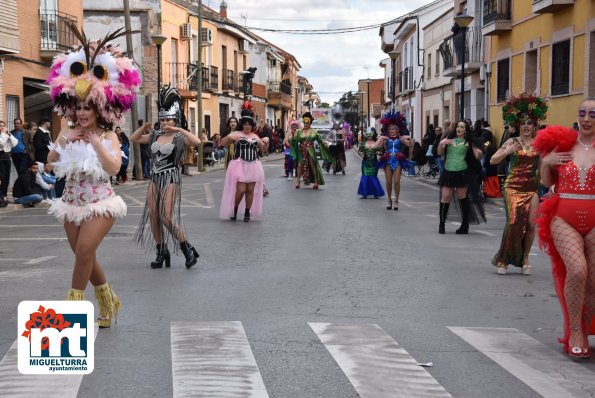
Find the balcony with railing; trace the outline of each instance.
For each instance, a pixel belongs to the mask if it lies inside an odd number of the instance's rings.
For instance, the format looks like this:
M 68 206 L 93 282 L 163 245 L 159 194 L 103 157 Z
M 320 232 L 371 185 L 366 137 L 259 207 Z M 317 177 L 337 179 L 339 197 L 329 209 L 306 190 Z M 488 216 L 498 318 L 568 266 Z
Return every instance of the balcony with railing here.
M 218 82 L 218 67 L 214 66 L 210 66 L 210 74 L 209 83 L 210 81 L 209 90 L 212 91 L 218 91 L 219 87 Z
M 236 74 L 233 70 L 225 69 L 223 69 L 223 83 L 222 81 L 223 88 L 222 86 L 223 91 L 228 92 L 233 92 L 237 90 L 236 81 L 237 81 Z
M 196 64 L 179 62 L 165 62 L 165 75 L 164 84 L 170 84 L 178 89 L 182 97 L 192 99 L 196 98 L 198 89 L 198 65 Z
M 75 36 L 68 26 L 69 23 L 77 25 L 77 17 L 64 13 L 55 11 L 49 12 L 42 12 L 40 14 L 40 58 L 52 58 L 58 54 L 69 50 L 75 45 L 79 43 Z
M 210 90 L 210 68 L 207 66 L 202 66 L 202 91 L 205 92 Z
M 483 19 L 483 27 L 482 31 L 483 35 L 495 35 L 512 30 L 512 0 L 484 0 Z
M 405 68 L 402 73 L 401 80 L 402 78 L 402 84 L 399 86 L 403 89 L 399 90 L 404 94 L 407 94 L 415 89 L 414 84 L 413 67 L 409 67 Z
M 292 89 L 291 85 L 285 82 L 269 81 L 268 86 L 267 98 L 270 106 L 283 108 L 287 109 L 291 109 L 292 103 Z
M 556 12 L 562 8 L 570 5 L 574 5 L 575 1 L 573 0 L 532 0 L 532 11 L 539 14 L 546 13 L 552 13 Z
M 463 37 L 459 34 L 451 36 L 443 41 L 443 43 L 438 47 L 442 58 L 444 67 L 442 73 L 446 77 L 452 77 L 460 75 L 461 66 L 463 55 L 465 60 L 465 72 L 470 73 L 478 71 L 483 63 L 483 50 L 482 46 L 483 40 L 482 31 L 480 27 L 476 26 L 468 27 L 465 33 L 465 44 L 463 50 Z

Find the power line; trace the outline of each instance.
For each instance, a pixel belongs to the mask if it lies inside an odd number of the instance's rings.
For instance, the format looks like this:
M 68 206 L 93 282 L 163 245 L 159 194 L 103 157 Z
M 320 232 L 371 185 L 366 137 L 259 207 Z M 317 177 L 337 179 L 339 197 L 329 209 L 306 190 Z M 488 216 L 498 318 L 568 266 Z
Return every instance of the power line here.
M 250 17 L 249 19 L 254 20 L 277 21 L 300 22 L 361 22 L 374 21 L 377 19 L 329 19 L 320 20 L 312 19 L 293 19 L 271 18 L 258 18 Z M 234 16 L 229 18 L 241 19 L 245 17 Z

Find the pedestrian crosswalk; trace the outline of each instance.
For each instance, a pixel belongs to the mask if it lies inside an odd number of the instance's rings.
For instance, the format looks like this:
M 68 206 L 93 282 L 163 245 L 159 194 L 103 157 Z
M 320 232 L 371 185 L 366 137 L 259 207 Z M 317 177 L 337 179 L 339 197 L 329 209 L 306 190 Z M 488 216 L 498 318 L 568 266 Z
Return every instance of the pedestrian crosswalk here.
M 171 322 L 170 330 L 171 344 L 172 388 L 173 397 L 243 397 L 268 398 L 269 394 L 242 323 L 237 321 L 199 322 Z M 377 324 L 309 323 L 307 325 L 343 372 L 357 394 L 363 398 L 414 397 L 451 397 L 450 393 L 391 336 Z M 595 376 L 591 370 L 571 361 L 565 356 L 515 328 L 448 327 L 449 330 L 543 397 L 595 397 Z M 44 397 L 68 398 L 77 396 L 83 376 L 45 376 L 19 375 L 17 368 L 17 345 L 15 341 L 0 363 L 0 395 L 15 398 L 28 397 L 43 390 Z M 325 369 L 309 369 L 311 373 L 324 374 Z M 96 338 L 103 338 L 100 331 Z M 96 377 L 92 374 L 83 377 Z

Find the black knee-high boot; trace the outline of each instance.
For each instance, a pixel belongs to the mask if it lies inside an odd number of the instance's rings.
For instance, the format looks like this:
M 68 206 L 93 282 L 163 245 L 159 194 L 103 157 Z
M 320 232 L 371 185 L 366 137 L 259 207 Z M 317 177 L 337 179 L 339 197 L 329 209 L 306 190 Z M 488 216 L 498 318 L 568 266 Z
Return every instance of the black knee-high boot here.
M 460 199 L 459 201 L 461 206 L 462 216 L 462 223 L 459 229 L 456 230 L 456 234 L 468 234 L 469 226 L 469 217 L 470 205 L 469 198 L 464 198 L 466 199 Z
M 445 224 L 449 209 L 449 203 L 444 203 L 440 202 L 440 206 L 439 215 L 440 219 L 439 228 L 439 233 L 444 235 L 445 231 Z

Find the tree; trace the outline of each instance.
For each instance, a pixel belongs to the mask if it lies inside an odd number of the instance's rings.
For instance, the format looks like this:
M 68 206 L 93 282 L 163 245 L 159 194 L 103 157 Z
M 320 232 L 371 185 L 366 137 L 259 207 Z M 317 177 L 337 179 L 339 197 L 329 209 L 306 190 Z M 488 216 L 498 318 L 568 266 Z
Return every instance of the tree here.
M 343 115 L 343 120 L 349 123 L 353 128 L 357 127 L 360 123 L 360 118 L 359 111 L 358 107 L 360 98 L 360 94 L 349 91 L 343 94 L 337 103 L 340 107 Z
M 325 102 L 321 102 L 319 106 L 321 108 L 330 108 L 330 107 L 329 103 Z

